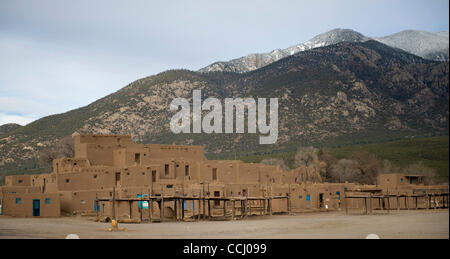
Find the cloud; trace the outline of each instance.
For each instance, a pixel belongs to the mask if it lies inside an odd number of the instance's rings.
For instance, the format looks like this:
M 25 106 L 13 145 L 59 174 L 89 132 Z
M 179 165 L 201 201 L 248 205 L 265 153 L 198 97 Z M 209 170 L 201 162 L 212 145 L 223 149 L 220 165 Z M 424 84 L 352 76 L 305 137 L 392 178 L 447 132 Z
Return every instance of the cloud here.
M 6 124 L 9 123 L 16 123 L 22 125 L 22 126 L 27 124 L 36 119 L 25 116 L 19 115 L 12 115 L 1 112 L 0 113 L 0 125 Z
M 22 122 L 53 114 L 60 113 L 86 105 L 121 88 L 135 80 L 156 72 L 162 67 L 170 68 L 168 64 L 154 60 L 143 60 L 132 57 L 117 56 L 114 54 L 83 49 L 72 49 L 67 45 L 61 45 L 50 42 L 37 41 L 30 39 L 0 34 L 0 110 L 3 114 L 3 118 L 18 119 L 21 113 L 24 119 L 16 120 Z M 7 115 L 12 113 L 17 114 L 13 116 Z

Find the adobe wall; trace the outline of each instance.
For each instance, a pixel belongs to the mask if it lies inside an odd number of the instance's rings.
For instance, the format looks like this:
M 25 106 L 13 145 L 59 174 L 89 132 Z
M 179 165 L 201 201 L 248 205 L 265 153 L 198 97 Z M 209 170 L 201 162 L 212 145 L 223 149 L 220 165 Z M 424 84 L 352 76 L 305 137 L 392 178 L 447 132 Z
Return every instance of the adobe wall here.
M 27 186 L 31 186 L 31 175 L 11 175 L 5 177 L 5 186 L 20 186 L 24 187 Z
M 21 217 L 33 217 L 33 200 L 40 200 L 40 217 L 60 217 L 60 209 L 59 194 L 51 193 L 20 193 L 12 194 L 14 193 L 4 194 L 2 200 L 3 214 L 5 215 Z
M 41 193 L 42 191 L 43 190 L 39 187 L 23 186 L 2 186 L 2 188 L 0 188 L 0 192 L 4 194 L 10 194 L 21 193 L 19 194 L 26 193 Z
M 289 207 L 294 211 L 313 209 L 343 209 L 346 203 L 352 208 L 361 208 L 365 205 L 361 199 L 344 199 L 345 193 L 353 190 L 382 192 L 386 194 L 406 194 L 429 193 L 440 191 L 448 191 L 448 186 L 430 186 L 418 185 L 407 180 L 408 176 L 400 174 L 379 175 L 380 186 L 364 186 L 351 183 L 322 183 L 318 169 L 311 167 L 303 167 L 288 171 L 281 171 L 279 166 L 275 166 L 231 160 L 206 160 L 202 146 L 183 146 L 152 144 L 145 145 L 132 143 L 131 136 L 115 135 L 104 136 L 100 135 L 74 135 L 75 153 L 74 158 L 61 158 L 53 160 L 53 172 L 49 174 L 35 175 L 15 175 L 6 177 L 6 185 L 0 189 L 0 197 L 11 194 L 37 194 L 58 193 L 61 212 L 72 214 L 97 211 L 94 202 L 96 197 L 103 198 L 112 196 L 112 187 L 116 188 L 116 198 L 135 198 L 139 195 L 146 194 L 170 196 L 217 197 L 251 197 L 290 196 L 290 203 L 285 199 L 273 200 L 272 209 L 274 213 L 287 212 Z M 132 218 L 140 214 L 140 209 L 136 205 L 121 203 L 116 209 L 116 215 Z M 213 212 L 223 213 L 223 202 L 213 202 Z M 101 213 L 111 213 L 110 203 L 101 203 Z M 166 217 L 174 211 L 173 204 L 166 203 Z M 193 202 L 189 201 L 184 205 L 187 213 L 192 212 Z M 249 206 L 262 207 L 259 201 L 251 201 Z M 154 204 L 154 213 L 159 213 L 159 206 Z M 376 200 L 371 202 L 374 207 L 380 206 Z M 390 199 L 391 204 L 396 204 L 397 200 Z M 413 201 L 408 199 L 407 204 Z

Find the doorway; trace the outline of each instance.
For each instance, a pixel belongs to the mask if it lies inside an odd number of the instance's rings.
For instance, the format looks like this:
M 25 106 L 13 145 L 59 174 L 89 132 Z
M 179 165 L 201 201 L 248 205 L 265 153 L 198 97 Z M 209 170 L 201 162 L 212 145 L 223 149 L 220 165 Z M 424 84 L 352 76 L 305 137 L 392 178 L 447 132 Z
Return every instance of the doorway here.
M 323 193 L 320 193 L 319 196 L 319 208 L 323 208 Z
M 341 205 L 341 200 L 340 191 L 337 191 L 336 194 L 338 197 L 338 206 L 340 209 Z
M 33 216 L 40 216 L 40 200 L 38 199 L 33 199 Z
M 115 175 L 116 186 L 120 186 L 121 184 L 121 174 L 120 172 L 116 172 Z

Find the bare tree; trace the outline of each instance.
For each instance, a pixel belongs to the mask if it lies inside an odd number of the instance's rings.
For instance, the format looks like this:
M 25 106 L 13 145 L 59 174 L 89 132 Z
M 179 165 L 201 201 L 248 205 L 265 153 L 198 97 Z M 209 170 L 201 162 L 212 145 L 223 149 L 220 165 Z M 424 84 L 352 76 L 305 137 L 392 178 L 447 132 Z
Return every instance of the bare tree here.
M 389 160 L 386 159 L 382 161 L 382 166 L 381 173 L 386 174 L 400 172 L 400 167 L 397 166 L 392 164 Z
M 311 146 L 307 147 L 300 147 L 297 152 L 294 159 L 294 168 L 297 168 L 304 165 L 304 166 L 308 166 L 313 163 L 319 161 L 318 156 L 319 149 L 318 151 L 318 149 Z
M 261 161 L 261 163 L 265 164 L 266 165 L 279 165 L 281 170 L 284 171 L 288 171 L 289 169 L 289 167 L 285 164 L 284 160 L 273 158 L 269 158 Z
M 382 170 L 382 166 L 381 162 L 374 154 L 366 152 L 355 152 L 350 155 L 350 159 L 356 161 L 359 166 L 358 168 L 361 172 L 359 176 L 355 181 L 364 184 L 377 184 L 378 176 Z
M 355 179 L 358 179 L 360 174 L 361 174 L 360 165 L 356 161 L 348 159 L 339 159 L 335 164 L 331 165 L 328 172 L 329 176 L 329 180 L 332 182 L 337 182 L 341 183 L 346 181 L 351 182 L 355 181 Z
M 326 166 L 325 166 L 324 170 L 321 170 L 321 174 L 322 178 L 326 181 L 331 181 L 330 170 L 332 166 L 338 162 L 338 159 L 337 159 L 326 151 L 327 150 L 321 149 L 318 153 L 318 157 L 321 162 L 325 163 Z
M 44 167 L 50 168 L 54 159 L 62 157 L 73 157 L 74 155 L 74 148 L 73 141 L 71 136 L 66 136 L 56 143 L 55 146 L 46 148 L 41 151 L 40 152 L 38 156 L 39 163 Z

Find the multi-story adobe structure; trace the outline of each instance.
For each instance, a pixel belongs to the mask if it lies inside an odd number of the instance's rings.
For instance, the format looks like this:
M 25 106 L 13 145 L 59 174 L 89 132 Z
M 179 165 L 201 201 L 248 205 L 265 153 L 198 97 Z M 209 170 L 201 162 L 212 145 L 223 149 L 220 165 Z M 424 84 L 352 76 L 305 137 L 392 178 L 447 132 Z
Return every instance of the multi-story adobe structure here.
M 214 214 L 230 208 L 230 202 L 225 200 L 214 200 L 211 208 L 206 209 L 205 204 L 198 201 L 186 199 L 177 211 L 177 206 L 171 203 L 151 202 L 149 210 L 147 202 L 132 202 L 138 197 L 214 197 L 219 198 L 234 197 L 238 198 L 253 197 L 286 197 L 272 200 L 270 208 L 272 213 L 293 211 L 342 209 L 345 204 L 351 207 L 362 207 L 361 201 L 351 200 L 346 204 L 345 193 L 364 190 L 379 194 L 388 193 L 404 194 L 420 192 L 448 192 L 448 185 L 434 187 L 423 185 L 419 176 L 404 176 L 397 174 L 381 175 L 379 186 L 363 186 L 353 183 L 322 183 L 317 173 L 312 177 L 304 177 L 315 173 L 309 167 L 302 170 L 281 171 L 279 166 L 266 165 L 257 163 L 246 163 L 236 160 L 209 160 L 205 158 L 203 146 L 186 146 L 151 144 L 137 144 L 132 142 L 131 136 L 121 135 L 87 135 L 73 134 L 75 154 L 73 158 L 58 158 L 53 161 L 53 170 L 50 174 L 30 175 L 15 175 L 6 177 L 5 186 L 0 187 L 0 198 L 3 215 L 54 217 L 62 215 L 85 214 L 97 214 L 105 218 L 114 215 L 118 218 L 132 219 L 142 217 L 142 213 L 150 213 L 156 217 L 161 214 L 161 205 L 164 209 L 164 217 L 171 218 L 182 209 L 187 215 Z M 263 199 L 250 201 L 250 206 L 262 208 Z M 104 200 L 112 197 L 126 201 L 116 204 Z

